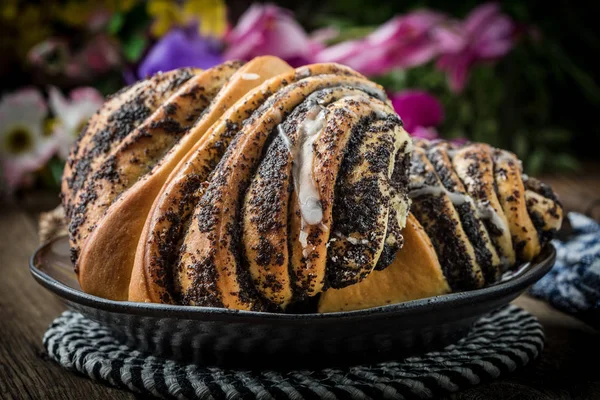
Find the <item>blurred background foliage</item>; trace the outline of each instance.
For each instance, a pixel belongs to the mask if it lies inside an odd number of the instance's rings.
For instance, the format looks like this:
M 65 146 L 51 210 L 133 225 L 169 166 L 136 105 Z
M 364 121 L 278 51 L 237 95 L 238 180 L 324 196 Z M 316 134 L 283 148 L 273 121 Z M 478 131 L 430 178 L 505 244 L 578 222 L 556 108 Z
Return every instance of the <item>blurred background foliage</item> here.
M 600 135 L 595 119 L 600 109 L 600 83 L 598 79 L 600 38 L 597 20 L 600 10 L 600 2 L 532 1 L 507 0 L 499 3 L 502 12 L 510 16 L 520 33 L 509 53 L 491 63 L 479 62 L 470 67 L 470 77 L 462 91 L 450 90 L 447 75 L 432 61 L 410 68 L 396 68 L 381 74 L 371 74 L 370 78 L 380 83 L 393 95 L 411 89 L 424 90 L 436 97 L 443 105 L 443 121 L 435 127 L 440 136 L 447 138 L 466 138 L 515 151 L 524 162 L 527 172 L 534 174 L 550 171 L 575 171 L 587 160 L 598 160 L 597 149 L 600 145 Z M 3 95 L 31 85 L 44 92 L 51 86 L 57 87 L 64 93 L 86 85 L 105 96 L 142 77 L 143 65 L 159 44 L 186 50 L 187 44 L 175 44 L 167 38 L 174 29 L 183 29 L 189 17 L 198 19 L 201 32 L 191 39 L 212 60 L 226 59 L 228 54 L 244 44 L 228 36 L 252 3 L 240 0 L 205 0 L 157 1 L 117 0 L 85 1 L 65 0 L 31 1 L 3 0 L 0 9 L 0 85 Z M 307 34 L 323 28 L 335 28 L 338 34 L 327 38 L 324 47 L 361 39 L 397 15 L 404 15 L 423 8 L 447 14 L 451 18 L 462 19 L 484 2 L 472 0 L 457 2 L 434 0 L 373 1 L 369 0 L 277 0 L 272 3 L 291 11 L 291 19 L 276 9 L 271 17 L 281 24 L 300 24 Z M 58 151 L 36 175 L 43 185 L 57 187 L 66 155 Z M 41 131 L 61 121 L 49 98 L 50 113 Z M 97 100 L 93 93 L 87 92 L 88 112 Z M 205 31 L 209 28 L 217 36 L 208 38 Z M 73 111 L 76 103 L 72 94 L 70 99 Z M 87 111 L 77 115 L 88 117 Z M 269 22 L 262 29 L 269 30 Z
M 600 2 L 577 2 L 562 0 L 551 2 L 540 0 L 507 0 L 500 3 L 502 10 L 519 23 L 535 30 L 535 35 L 520 41 L 508 56 L 493 65 L 479 65 L 474 68 L 468 84 L 463 93 L 458 97 L 448 89 L 444 75 L 430 64 L 405 71 L 396 71 L 374 79 L 394 91 L 406 88 L 422 88 L 437 94 L 445 106 L 445 120 L 438 130 L 443 137 L 463 136 L 513 150 L 524 160 L 525 168 L 532 174 L 548 171 L 576 170 L 584 159 L 599 160 L 598 149 L 600 145 L 600 129 L 595 119 L 600 111 L 600 56 L 600 30 L 597 17 L 600 13 Z M 461 18 L 483 2 L 472 0 L 453 2 L 438 0 L 412 0 L 378 2 L 375 7 L 372 0 L 332 0 L 328 1 L 277 1 L 281 6 L 295 8 L 298 20 L 310 27 L 335 26 L 340 28 L 340 40 L 363 36 L 395 15 L 425 7 Z

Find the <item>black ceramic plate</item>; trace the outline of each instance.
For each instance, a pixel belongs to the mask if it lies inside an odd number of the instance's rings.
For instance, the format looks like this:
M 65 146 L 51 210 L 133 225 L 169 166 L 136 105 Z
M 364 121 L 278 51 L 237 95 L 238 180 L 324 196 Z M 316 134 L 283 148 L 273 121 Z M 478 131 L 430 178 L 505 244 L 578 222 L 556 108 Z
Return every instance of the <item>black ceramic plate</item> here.
M 347 365 L 359 364 L 403 357 L 440 348 L 456 341 L 465 335 L 478 317 L 510 302 L 550 270 L 555 258 L 555 249 L 550 246 L 545 247 L 537 259 L 521 266 L 514 272 L 504 275 L 500 283 L 485 288 L 357 311 L 322 314 L 280 314 L 231 310 L 214 308 L 111 301 L 81 292 L 69 258 L 68 240 L 63 237 L 42 245 L 30 260 L 30 270 L 39 283 L 63 299 L 69 307 L 108 327 L 129 346 L 160 356 L 203 364 L 236 367 L 259 367 L 264 368 Z

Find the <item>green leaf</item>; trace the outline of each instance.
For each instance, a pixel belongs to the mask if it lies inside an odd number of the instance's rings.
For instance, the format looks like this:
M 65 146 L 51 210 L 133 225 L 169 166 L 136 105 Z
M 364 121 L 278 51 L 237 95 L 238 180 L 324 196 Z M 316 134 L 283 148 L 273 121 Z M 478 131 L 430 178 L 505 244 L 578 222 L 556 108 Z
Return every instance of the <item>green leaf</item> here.
M 523 131 L 518 131 L 515 135 L 513 139 L 513 147 L 514 151 L 521 159 L 525 158 L 529 149 L 529 142 L 527 137 L 527 133 Z
M 97 80 L 94 84 L 95 88 L 100 91 L 103 96 L 107 96 L 113 94 L 123 87 L 123 75 L 120 73 L 111 73 L 102 78 Z
M 561 144 L 569 142 L 572 136 L 572 132 L 565 129 L 555 128 L 550 129 L 546 129 L 539 131 L 538 136 L 539 142 L 551 144 Z
M 561 153 L 552 158 L 552 163 L 554 168 L 558 170 L 565 170 L 576 171 L 580 169 L 581 165 L 579 161 L 574 157 L 569 154 L 565 153 Z
M 384 75 L 373 77 L 371 79 L 382 86 L 389 91 L 393 93 L 403 90 L 407 88 L 406 77 L 406 72 L 403 70 L 397 69 L 399 70 L 394 70 Z
M 365 37 L 376 29 L 376 27 L 348 27 L 344 28 L 340 27 L 339 30 L 339 35 L 334 38 L 330 44 L 334 44 L 346 41 L 351 40 L 361 39 Z
M 535 175 L 542 171 L 543 166 L 546 158 L 546 152 L 543 148 L 532 152 L 526 160 L 526 172 L 531 175 Z
M 48 166 L 49 166 L 51 174 L 53 181 L 53 185 L 56 187 L 60 187 L 60 185 L 62 177 L 65 164 L 60 160 L 56 158 L 52 158 L 50 161 Z
M 114 35 L 118 34 L 122 27 L 123 27 L 124 21 L 125 19 L 123 14 L 119 12 L 118 12 L 113 15 L 109 21 L 107 28 L 108 33 Z
M 472 104 L 468 101 L 461 101 L 459 104 L 459 117 L 460 121 L 467 122 L 468 122 L 472 121 L 473 117 L 473 109 Z
M 136 33 L 129 37 L 123 44 L 123 51 L 128 61 L 133 62 L 137 61 L 142 55 L 147 43 L 147 39 L 140 33 Z

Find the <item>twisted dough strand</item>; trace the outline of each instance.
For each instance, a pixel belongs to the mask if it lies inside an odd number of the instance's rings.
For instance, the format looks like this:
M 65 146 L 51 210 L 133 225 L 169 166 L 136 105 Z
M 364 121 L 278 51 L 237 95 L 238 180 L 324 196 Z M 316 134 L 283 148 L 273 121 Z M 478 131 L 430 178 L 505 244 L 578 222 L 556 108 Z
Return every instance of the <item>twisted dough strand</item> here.
M 486 285 L 497 281 L 501 273 L 521 262 L 532 261 L 540 252 L 542 247 L 560 226 L 562 218 L 562 209 L 554 193 L 546 186 L 522 174 L 521 163 L 514 154 L 478 142 L 460 147 L 444 142 L 420 140 L 417 144 L 419 149 L 413 153 L 413 164 L 411 168 L 411 190 L 409 194 L 413 199 L 412 211 L 430 236 L 450 285 L 454 290 L 480 287 L 484 280 L 472 279 L 479 267 L 483 272 Z

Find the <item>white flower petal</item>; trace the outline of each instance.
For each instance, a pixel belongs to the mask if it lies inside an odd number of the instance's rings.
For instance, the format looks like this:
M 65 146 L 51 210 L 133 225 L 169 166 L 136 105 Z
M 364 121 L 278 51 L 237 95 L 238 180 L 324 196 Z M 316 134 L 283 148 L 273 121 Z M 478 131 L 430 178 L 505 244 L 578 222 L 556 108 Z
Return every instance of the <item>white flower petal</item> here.
M 40 92 L 34 89 L 23 89 L 4 96 L 0 101 L 0 154 L 3 179 L 11 191 L 31 182 L 31 174 L 44 166 L 56 151 L 57 143 L 55 138 L 48 138 L 43 135 L 43 126 L 48 110 L 46 103 Z M 21 129 L 26 132 L 30 141 L 28 148 L 21 152 L 13 152 L 7 147 L 9 136 L 15 133 L 14 129 Z
M 3 142 L 7 134 L 13 130 L 15 126 L 21 127 L 31 132 L 37 137 L 41 137 L 43 123 L 48 111 L 47 106 L 40 92 L 34 89 L 27 88 L 3 96 L 0 102 L 0 141 Z
M 97 90 L 92 88 L 81 88 L 75 89 L 70 93 L 70 97 L 67 101 L 62 94 L 52 86 L 49 90 L 51 108 L 57 119 L 59 124 L 65 129 L 67 133 L 75 137 L 80 133 L 74 131 L 78 128 L 94 114 L 103 103 L 103 98 Z

